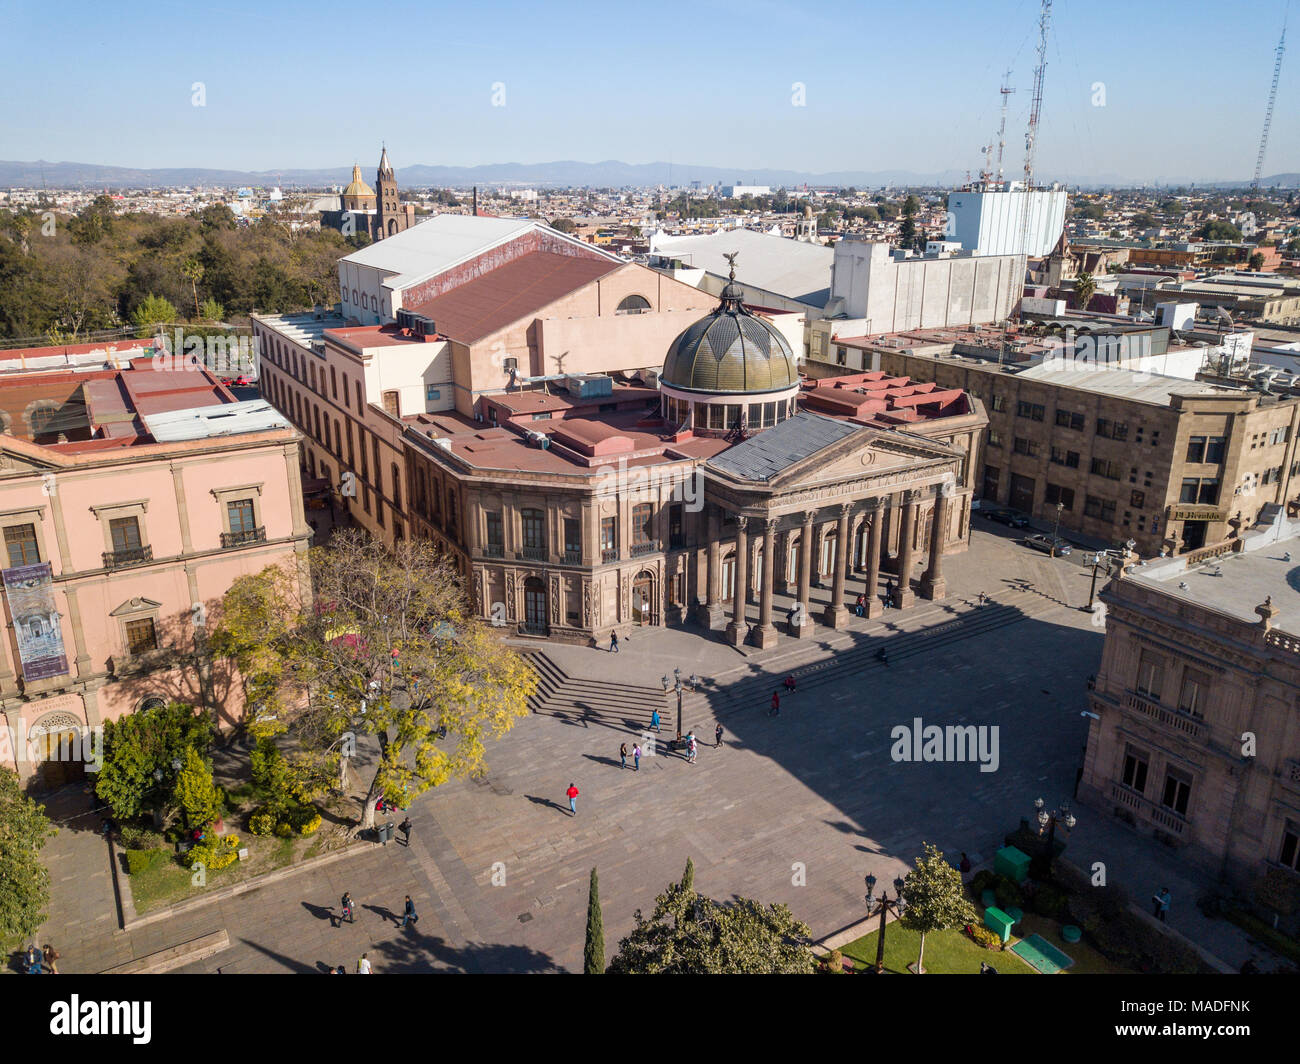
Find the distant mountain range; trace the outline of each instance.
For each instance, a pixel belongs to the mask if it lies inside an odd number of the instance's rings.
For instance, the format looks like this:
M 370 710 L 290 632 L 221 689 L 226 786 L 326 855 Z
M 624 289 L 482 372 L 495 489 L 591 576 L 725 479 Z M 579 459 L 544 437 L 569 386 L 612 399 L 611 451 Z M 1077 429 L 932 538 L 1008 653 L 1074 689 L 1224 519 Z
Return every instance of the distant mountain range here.
M 904 170 L 809 172 L 769 169 L 751 170 L 661 162 L 632 164 L 611 160 L 602 162 L 558 161 L 528 164 L 503 163 L 469 167 L 414 165 L 397 168 L 402 187 L 492 185 L 506 184 L 563 187 L 641 187 L 659 185 L 753 184 L 792 188 L 801 185 L 875 188 L 885 186 L 951 187 L 966 179 L 966 171 L 951 170 L 925 173 Z M 39 162 L 0 161 L 0 187 L 51 188 L 127 188 L 191 186 L 326 187 L 348 183 L 352 167 L 247 171 L 187 167 L 146 169 L 73 162 Z M 1113 174 L 1096 177 L 1046 174 L 1042 177 L 1084 187 L 1129 187 L 1138 184 Z M 1300 173 L 1283 173 L 1261 179 L 1265 187 L 1300 188 Z M 1197 182 L 1198 186 L 1245 187 L 1249 181 Z M 1189 184 L 1193 182 L 1172 178 L 1160 181 L 1161 186 Z M 362 166 L 368 181 L 374 177 L 369 167 Z

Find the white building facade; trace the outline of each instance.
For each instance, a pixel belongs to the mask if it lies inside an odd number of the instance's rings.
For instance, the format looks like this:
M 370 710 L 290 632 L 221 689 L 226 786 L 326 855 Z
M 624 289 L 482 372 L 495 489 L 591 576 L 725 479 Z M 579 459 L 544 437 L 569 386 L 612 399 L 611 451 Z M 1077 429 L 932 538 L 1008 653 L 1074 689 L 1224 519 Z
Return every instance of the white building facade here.
M 946 238 L 960 242 L 963 249 L 982 256 L 993 255 L 1025 254 L 1030 257 L 1041 257 L 1051 253 L 1063 233 L 1067 201 L 1067 191 L 1058 187 L 1025 191 L 1022 183 L 1012 183 L 1008 189 L 962 190 L 949 193 L 950 218 Z M 1028 197 L 1028 237 L 1024 236 L 1026 197 Z

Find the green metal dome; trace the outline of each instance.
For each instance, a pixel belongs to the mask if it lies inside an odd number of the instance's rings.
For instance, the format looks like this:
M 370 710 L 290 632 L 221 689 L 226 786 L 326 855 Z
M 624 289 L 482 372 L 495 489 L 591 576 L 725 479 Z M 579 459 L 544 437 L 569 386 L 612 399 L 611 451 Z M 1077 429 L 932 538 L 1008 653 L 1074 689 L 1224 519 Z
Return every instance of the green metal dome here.
M 724 289 L 719 307 L 684 330 L 670 345 L 660 377 L 661 384 L 697 392 L 731 394 L 772 392 L 795 387 L 799 382 L 796 359 L 788 342 L 774 326 L 747 311 L 742 304 L 742 289 L 734 283 L 734 262 L 730 282 Z

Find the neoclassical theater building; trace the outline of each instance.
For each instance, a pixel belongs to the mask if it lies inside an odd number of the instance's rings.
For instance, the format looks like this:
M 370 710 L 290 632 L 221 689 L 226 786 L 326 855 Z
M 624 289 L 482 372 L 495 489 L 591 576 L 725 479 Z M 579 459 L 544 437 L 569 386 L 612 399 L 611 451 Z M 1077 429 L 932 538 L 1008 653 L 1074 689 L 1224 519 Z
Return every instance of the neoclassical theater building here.
M 401 416 L 406 502 L 401 534 L 429 537 L 459 561 L 480 615 L 523 635 L 594 644 L 636 626 L 697 622 L 735 642 L 770 647 L 783 633 L 798 638 L 846 625 L 858 595 L 865 594 L 869 616 L 879 614 L 888 595 L 897 607 L 945 595 L 944 557 L 968 546 L 972 477 L 986 412 L 968 392 L 875 372 L 810 381 L 801 379 L 792 347 L 767 317 L 742 303 L 740 288 L 728 284 L 715 308 L 675 337 L 657 374 L 584 374 L 479 396 L 473 418 L 453 411 Z

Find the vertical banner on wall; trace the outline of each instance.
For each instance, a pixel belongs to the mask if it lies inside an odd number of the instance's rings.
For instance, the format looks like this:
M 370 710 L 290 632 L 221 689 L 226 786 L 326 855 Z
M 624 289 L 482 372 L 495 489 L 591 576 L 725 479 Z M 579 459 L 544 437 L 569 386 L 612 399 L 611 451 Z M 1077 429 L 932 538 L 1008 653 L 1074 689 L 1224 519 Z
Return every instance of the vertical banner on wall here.
M 3 571 L 3 583 L 14 625 L 24 680 L 31 681 L 69 674 L 69 669 L 63 641 L 59 615 L 55 607 L 52 584 L 52 571 L 49 562 L 12 568 Z

